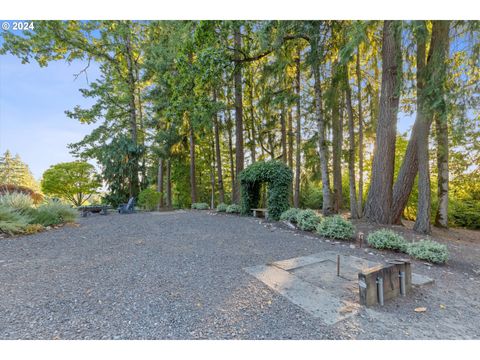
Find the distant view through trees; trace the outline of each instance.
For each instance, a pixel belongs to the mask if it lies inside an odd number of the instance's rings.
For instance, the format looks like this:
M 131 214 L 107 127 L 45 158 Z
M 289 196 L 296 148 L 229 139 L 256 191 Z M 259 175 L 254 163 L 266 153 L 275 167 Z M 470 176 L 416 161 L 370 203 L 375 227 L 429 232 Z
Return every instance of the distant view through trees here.
M 349 211 L 351 218 L 364 218 L 380 224 L 400 224 L 402 219 L 415 220 L 414 229 L 420 233 L 430 233 L 432 225 L 480 228 L 480 21 L 409 21 L 38 21 L 35 28 L 18 35 L 4 30 L 0 53 L 17 56 L 25 63 L 36 61 L 42 67 L 54 61 L 83 60 L 87 66 L 75 76 L 88 73 L 88 63 L 99 64 L 101 75 L 80 92 L 94 102 L 91 107 L 66 109 L 66 115 L 75 121 L 98 126 L 81 141 L 69 145 L 70 152 L 81 160 L 75 166 L 94 160 L 99 164 L 101 178 L 108 190 L 105 199 L 113 205 L 123 203 L 149 187 L 159 193 L 158 207 L 188 207 L 193 203 L 241 203 L 241 171 L 255 162 L 273 160 L 281 161 L 292 170 L 294 177 L 288 191 L 291 206 L 321 209 L 325 216 Z M 19 159 L 5 153 L 0 160 L 0 183 L 23 182 L 25 186 L 35 186 Z M 49 185 L 64 165 L 47 170 L 42 183 L 43 192 L 55 192 Z M 69 200 L 80 206 L 88 191 L 82 190 Z M 411 129 L 403 125 L 408 118 L 414 118 Z M 89 169 L 85 169 L 89 181 L 94 181 Z M 261 188 L 261 199 L 267 191 Z

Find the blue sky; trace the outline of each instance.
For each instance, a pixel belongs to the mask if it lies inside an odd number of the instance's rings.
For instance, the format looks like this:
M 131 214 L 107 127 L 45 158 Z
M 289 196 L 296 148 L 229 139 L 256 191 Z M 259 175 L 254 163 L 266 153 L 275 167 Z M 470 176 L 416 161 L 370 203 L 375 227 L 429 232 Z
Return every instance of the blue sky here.
M 88 106 L 93 100 L 83 98 L 78 89 L 87 87 L 85 76 L 81 76 L 75 81 L 74 74 L 79 72 L 85 65 L 82 61 L 76 61 L 69 64 L 62 61 L 50 63 L 48 67 L 42 68 L 36 63 L 24 64 L 17 58 L 11 55 L 2 55 L 0 59 L 0 150 L 2 154 L 7 148 L 14 154 L 18 153 L 24 161 L 28 164 L 37 180 L 49 166 L 61 162 L 70 161 L 74 158 L 68 153 L 67 144 L 81 140 L 87 134 L 91 132 L 95 125 L 81 124 L 77 121 L 66 116 L 63 111 L 73 109 L 74 105 Z M 94 80 L 99 74 L 98 66 L 92 63 L 88 71 L 89 81 Z

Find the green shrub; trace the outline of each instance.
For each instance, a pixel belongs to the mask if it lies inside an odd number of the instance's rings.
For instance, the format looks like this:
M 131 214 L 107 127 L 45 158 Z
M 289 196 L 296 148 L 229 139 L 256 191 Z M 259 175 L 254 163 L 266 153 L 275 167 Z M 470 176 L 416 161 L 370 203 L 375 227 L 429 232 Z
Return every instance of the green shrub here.
M 228 213 L 240 213 L 241 211 L 241 207 L 239 205 L 235 204 L 232 204 L 227 206 L 226 211 Z
M 32 224 L 40 224 L 44 226 L 49 226 L 56 225 L 61 223 L 72 222 L 76 219 L 77 211 L 70 206 L 66 204 L 61 203 L 57 201 L 52 201 L 42 205 L 36 209 L 32 209 L 29 213 L 32 218 L 30 222 Z
M 149 188 L 146 188 L 139 193 L 138 200 L 138 204 L 144 209 L 148 211 L 154 211 L 157 207 L 159 203 L 161 194 L 153 189 Z
M 192 209 L 201 210 L 205 210 L 209 209 L 209 205 L 205 203 L 192 203 L 191 207 Z
M 217 209 L 216 207 L 217 212 L 226 212 L 228 205 L 224 203 L 220 203 L 217 207 Z
M 0 205 L 20 212 L 24 212 L 33 207 L 34 204 L 33 199 L 29 195 L 17 192 L 10 192 L 4 194 L 0 196 Z
M 422 240 L 419 242 L 407 244 L 406 250 L 407 254 L 415 258 L 428 261 L 434 263 L 445 263 L 448 259 L 448 250 L 446 246 L 437 242 L 429 240 Z
M 280 217 L 280 220 L 284 221 L 288 221 L 292 223 L 296 223 L 297 222 L 297 218 L 298 214 L 303 210 L 296 208 L 289 208 L 289 209 L 283 212 Z
M 11 235 L 24 233 L 29 223 L 29 218 L 25 215 L 18 212 L 11 208 L 4 206 L 0 206 L 0 232 L 2 232 Z
M 480 228 L 480 201 L 472 200 L 467 200 L 463 201 L 452 201 L 449 207 L 449 219 L 453 226 L 463 227 L 476 230 Z
M 402 236 L 389 229 L 380 229 L 369 234 L 367 238 L 367 243 L 371 246 L 378 249 L 385 249 L 404 252 L 406 250 L 407 242 Z
M 296 219 L 298 226 L 301 230 L 308 231 L 313 231 L 321 221 L 321 219 L 314 210 L 308 209 L 304 210 L 302 210 L 298 212 Z
M 347 240 L 353 238 L 355 231 L 353 224 L 349 221 L 338 215 L 334 215 L 336 216 L 327 217 L 323 219 L 321 223 L 317 227 L 317 233 L 325 237 L 330 238 L 343 240 Z

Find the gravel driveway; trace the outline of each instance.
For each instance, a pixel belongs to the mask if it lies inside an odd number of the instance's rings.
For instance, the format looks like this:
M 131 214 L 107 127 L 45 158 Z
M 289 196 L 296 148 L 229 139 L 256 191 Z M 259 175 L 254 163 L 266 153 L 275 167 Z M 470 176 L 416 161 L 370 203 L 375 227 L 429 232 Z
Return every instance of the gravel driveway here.
M 415 271 L 435 278 L 437 284 L 417 291 L 407 298 L 400 299 L 374 311 L 363 309 L 358 315 L 331 326 L 311 316 L 246 273 L 243 268 L 335 248 L 344 253 L 366 256 L 376 260 L 382 259 L 382 255 L 327 242 L 250 218 L 196 211 L 163 213 L 139 213 L 127 215 L 92 216 L 79 219 L 80 227 L 66 227 L 34 235 L 0 240 L 0 339 L 351 339 L 480 338 L 480 301 L 478 276 L 473 279 L 448 267 L 428 267 L 414 262 Z M 414 313 L 413 308 L 426 305 L 427 313 Z

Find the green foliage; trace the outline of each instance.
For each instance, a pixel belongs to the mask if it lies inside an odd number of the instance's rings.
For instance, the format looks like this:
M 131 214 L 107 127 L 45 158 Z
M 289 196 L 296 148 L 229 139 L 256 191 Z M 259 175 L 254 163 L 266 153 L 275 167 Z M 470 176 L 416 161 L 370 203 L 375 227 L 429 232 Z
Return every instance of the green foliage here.
M 0 206 L 6 207 L 22 213 L 33 207 L 33 202 L 32 198 L 28 195 L 21 193 L 15 192 L 7 193 L 0 196 Z
M 209 205 L 206 203 L 192 203 L 191 207 L 192 209 L 201 210 L 205 210 L 209 209 Z
M 149 188 L 146 188 L 139 193 L 138 200 L 138 205 L 148 211 L 154 211 L 157 207 L 159 203 L 161 194 L 153 189 Z
M 323 204 L 323 193 L 320 185 L 317 186 L 308 184 L 302 188 L 300 199 L 300 204 L 302 207 L 314 209 L 321 209 Z
M 315 211 L 310 209 L 305 209 L 307 210 L 300 210 L 297 215 L 296 217 L 296 221 L 298 226 L 301 230 L 307 231 L 311 231 L 315 230 L 317 226 L 321 223 L 321 218 Z
M 476 230 L 480 229 L 480 200 L 466 200 L 464 201 L 451 201 L 449 209 L 449 221 L 455 226 L 463 227 Z
M 226 212 L 228 205 L 224 203 L 222 203 L 218 205 L 216 209 L 217 212 Z
M 109 194 L 106 197 L 107 202 L 112 204 L 113 206 L 117 206 L 121 203 L 126 203 L 130 196 L 138 196 L 139 188 L 138 177 L 139 165 L 139 161 L 144 151 L 143 146 L 133 143 L 131 139 L 124 135 L 119 135 L 112 140 L 110 144 L 103 146 L 101 153 L 97 156 L 102 168 L 102 173 L 103 179 L 107 184 L 110 190 Z
M 385 249 L 404 252 L 406 249 L 408 243 L 402 236 L 389 229 L 380 229 L 369 234 L 367 238 L 367 243 L 372 247 L 379 249 Z
M 52 166 L 44 172 L 41 183 L 42 191 L 48 195 L 66 200 L 76 206 L 80 206 L 85 202 L 93 195 L 97 193 L 97 189 L 101 186 L 98 176 L 95 171 L 94 166 L 86 162 L 78 161 L 61 163 Z
M 10 185 L 23 186 L 36 191 L 38 190 L 38 185 L 31 172 L 27 164 L 26 165 L 17 154 L 14 158 L 8 150 L 0 157 L 0 184 L 6 184 Z
M 70 206 L 57 201 L 50 201 L 40 206 L 36 209 L 32 209 L 29 213 L 31 217 L 30 224 L 40 224 L 44 226 L 50 226 L 68 222 L 73 222 L 76 218 L 78 212 Z
M 406 250 L 407 254 L 418 259 L 429 261 L 429 262 L 441 264 L 446 262 L 448 259 L 448 250 L 446 246 L 437 242 L 429 240 L 421 240 L 420 242 L 412 243 L 408 244 Z
M 25 215 L 20 213 L 12 208 L 8 207 L 4 205 L 0 205 L 0 232 L 2 232 L 11 235 L 24 233 L 29 223 L 29 218 Z
M 241 195 L 242 205 L 241 210 L 243 214 L 250 214 L 251 207 L 257 207 L 260 197 L 261 183 L 267 183 L 268 189 L 267 206 L 268 214 L 271 219 L 278 220 L 281 214 L 289 208 L 289 193 L 293 177 L 291 169 L 283 163 L 279 161 L 272 160 L 270 161 L 260 161 L 252 164 L 242 171 L 239 176 L 241 184 Z
M 298 214 L 303 210 L 296 208 L 289 208 L 289 209 L 283 212 L 280 217 L 280 220 L 284 221 L 288 221 L 292 223 L 296 223 L 297 222 L 297 218 Z
M 241 213 L 242 209 L 239 205 L 235 204 L 232 204 L 227 206 L 226 211 L 228 213 Z
M 348 240 L 354 238 L 355 229 L 353 224 L 349 221 L 338 215 L 334 215 L 336 216 L 327 217 L 323 219 L 321 223 L 317 227 L 317 233 L 325 237 L 330 238 L 344 240 Z

